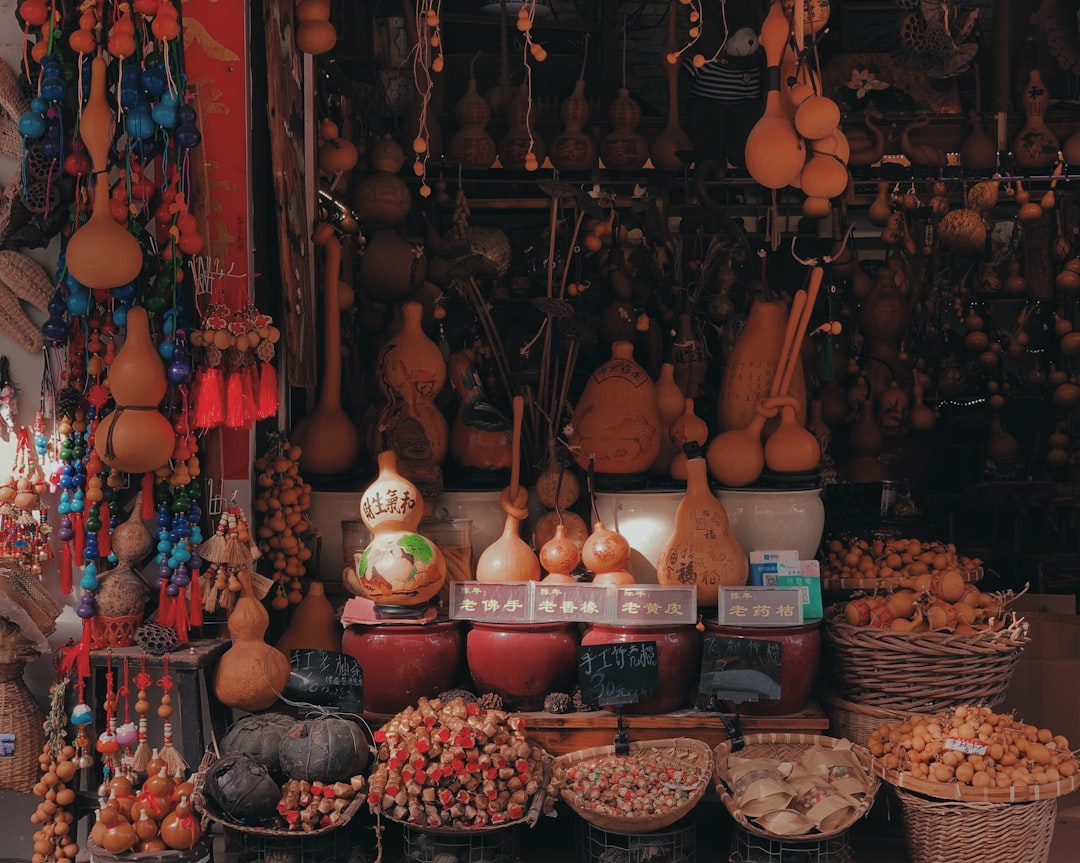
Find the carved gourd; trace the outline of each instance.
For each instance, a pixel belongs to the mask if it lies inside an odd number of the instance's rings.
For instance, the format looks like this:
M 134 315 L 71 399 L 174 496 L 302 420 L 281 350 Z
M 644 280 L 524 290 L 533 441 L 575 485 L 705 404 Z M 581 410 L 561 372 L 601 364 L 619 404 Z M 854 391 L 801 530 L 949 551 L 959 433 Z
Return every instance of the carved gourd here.
M 552 164 L 560 170 L 578 171 L 590 169 L 596 163 L 596 147 L 591 137 L 583 131 L 590 114 L 588 102 L 585 96 L 585 80 L 578 79 L 571 94 L 562 105 L 561 116 L 565 129 L 553 142 L 550 156 Z
M 490 110 L 486 101 L 477 91 L 475 78 L 470 76 L 465 94 L 455 107 L 455 117 L 459 127 L 448 143 L 448 154 L 450 158 L 458 160 L 463 168 L 489 168 L 496 158 L 496 143 L 486 128 L 490 115 Z
M 499 142 L 498 151 L 499 159 L 503 167 L 509 170 L 525 170 L 528 156 L 532 152 L 538 166 L 543 163 L 546 155 L 546 143 L 536 128 L 537 112 L 531 100 L 528 85 L 521 84 L 517 93 L 506 107 L 507 130 Z
M 600 156 L 606 167 L 620 171 L 630 171 L 640 169 L 649 157 L 649 146 L 646 140 L 637 130 L 642 114 L 641 109 L 626 87 L 621 87 L 609 110 L 609 119 L 613 128 L 601 141 Z
M 130 473 L 142 473 L 155 470 L 168 463 L 175 445 L 175 434 L 172 424 L 158 409 L 168 387 L 164 365 L 151 340 L 148 315 L 145 309 L 137 307 L 128 310 L 126 339 L 109 369 L 108 384 L 116 405 L 115 409 L 100 422 L 95 437 L 95 450 L 103 461 L 111 467 Z
M 1022 105 L 1027 121 L 1017 134 L 1013 142 L 1013 157 L 1016 165 L 1023 169 L 1046 168 L 1053 164 L 1057 158 L 1059 145 L 1056 136 L 1046 125 L 1044 115 L 1049 102 L 1049 94 L 1038 70 L 1032 69 L 1022 95 Z

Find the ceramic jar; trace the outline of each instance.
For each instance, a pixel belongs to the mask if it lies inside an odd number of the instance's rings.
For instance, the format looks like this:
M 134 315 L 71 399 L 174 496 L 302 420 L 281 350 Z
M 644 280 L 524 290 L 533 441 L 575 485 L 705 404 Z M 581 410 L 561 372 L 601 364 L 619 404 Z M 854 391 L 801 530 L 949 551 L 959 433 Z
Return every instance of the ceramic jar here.
M 746 715 L 765 716 L 777 716 L 797 713 L 806 706 L 813 688 L 819 664 L 821 652 L 820 619 L 799 625 L 782 627 L 743 627 L 723 626 L 705 620 L 705 637 L 741 637 L 779 642 L 782 647 L 780 674 L 780 697 L 776 699 L 765 699 L 754 702 L 744 702 L 741 706 L 741 712 Z
M 568 693 L 574 687 L 577 671 L 576 653 L 579 642 L 577 625 L 572 623 L 530 623 L 526 624 L 473 622 L 466 640 L 466 655 L 469 672 L 477 692 L 497 692 L 502 698 L 506 709 L 527 710 L 540 710 L 547 694 L 554 691 Z
M 810 560 L 816 557 L 825 523 L 825 514 L 821 488 L 801 489 L 768 488 L 738 489 L 719 488 L 715 493 L 728 515 L 731 532 L 745 551 L 796 549 L 801 560 Z
M 416 702 L 422 696 L 433 697 L 457 683 L 462 669 L 462 636 L 459 621 L 438 621 L 425 625 L 403 624 L 351 625 L 346 628 L 342 640 L 342 652 L 356 658 L 363 671 L 365 711 L 378 714 L 393 714 Z
M 621 706 L 623 713 L 635 715 L 668 713 L 689 705 L 694 686 L 699 676 L 701 663 L 701 635 L 693 625 L 681 624 L 646 626 L 595 624 L 590 626 L 582 637 L 581 645 L 616 644 L 647 641 L 656 641 L 659 672 L 660 694 L 655 698 Z
M 592 459 L 594 471 L 601 474 L 633 474 L 645 472 L 656 459 L 660 448 L 660 423 L 653 382 L 646 371 L 633 360 L 633 344 L 619 340 L 612 345 L 612 358 L 595 370 L 588 380 L 571 420 L 572 432 L 569 436 L 577 465 L 587 471 Z

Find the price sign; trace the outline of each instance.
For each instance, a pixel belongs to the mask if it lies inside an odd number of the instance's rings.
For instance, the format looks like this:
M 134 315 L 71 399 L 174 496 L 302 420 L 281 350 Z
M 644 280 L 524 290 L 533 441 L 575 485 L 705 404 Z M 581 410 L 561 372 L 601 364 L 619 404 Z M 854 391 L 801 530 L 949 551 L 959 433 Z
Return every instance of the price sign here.
M 721 700 L 739 703 L 744 701 L 775 700 L 781 697 L 783 645 L 778 641 L 740 637 L 725 637 L 709 636 L 704 639 L 698 695 L 711 696 Z
M 603 705 L 614 705 L 632 703 L 659 696 L 660 692 L 657 643 L 653 640 L 611 644 L 583 645 L 578 648 L 578 672 L 583 698 L 588 702 Z
M 530 621 L 529 596 L 530 583 L 504 583 L 452 582 L 450 586 L 450 618 L 492 622 L 524 623 Z
M 539 583 L 533 583 L 532 621 L 604 622 L 608 621 L 612 604 L 611 592 L 607 587 L 584 584 L 546 585 Z
M 613 612 L 613 622 L 620 624 L 693 624 L 697 622 L 696 588 L 673 586 L 669 587 L 649 585 L 645 586 L 623 587 L 617 588 L 617 599 Z
M 947 737 L 944 741 L 943 748 L 947 750 L 955 750 L 966 754 L 985 755 L 988 749 L 987 745 L 979 740 L 957 737 Z
M 343 712 L 363 713 L 363 671 L 357 659 L 346 654 L 313 649 L 295 649 L 290 652 L 291 672 L 284 693 L 286 698 L 293 701 L 333 708 Z
M 803 623 L 802 598 L 800 588 L 747 586 L 738 588 L 720 588 L 718 600 L 718 621 L 720 625 L 747 627 L 789 626 Z

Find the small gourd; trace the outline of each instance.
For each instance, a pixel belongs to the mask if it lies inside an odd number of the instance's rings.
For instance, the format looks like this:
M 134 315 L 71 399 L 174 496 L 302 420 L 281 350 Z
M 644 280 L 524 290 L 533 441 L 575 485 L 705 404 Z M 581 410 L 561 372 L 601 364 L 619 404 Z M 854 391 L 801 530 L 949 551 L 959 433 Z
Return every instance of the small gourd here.
M 157 837 L 159 833 L 159 826 L 154 820 L 150 818 L 148 812 L 144 810 L 140 812 L 139 819 L 133 822 L 133 827 L 139 840 L 145 842 L 153 839 Z
M 594 574 L 592 584 L 600 586 L 634 584 L 635 579 L 628 569 L 631 553 L 629 541 L 620 533 L 606 527 L 603 522 L 598 521 L 594 524 L 592 532 L 583 545 L 581 552 L 582 563 Z
M 548 573 L 543 579 L 543 583 L 577 583 L 571 574 L 581 560 L 581 554 L 576 544 L 567 534 L 565 523 L 559 523 L 555 528 L 554 536 L 541 546 L 538 556 L 541 567 Z
M 202 835 L 201 819 L 195 817 L 189 798 L 184 797 L 179 802 L 173 812 L 162 821 L 160 832 L 160 836 L 165 845 L 174 850 L 187 850 L 193 847 Z
M 101 844 L 106 850 L 115 854 L 121 854 L 130 850 L 137 842 L 138 838 L 131 824 L 122 818 L 117 818 L 116 822 L 107 828 L 103 833 Z
M 269 708 L 284 690 L 291 672 L 289 659 L 277 649 L 265 642 L 265 633 L 269 626 L 269 613 L 256 597 L 251 584 L 251 573 L 242 569 L 238 574 L 241 589 L 226 624 L 233 644 L 220 659 L 214 675 L 214 691 L 221 703 L 238 710 L 253 712 Z

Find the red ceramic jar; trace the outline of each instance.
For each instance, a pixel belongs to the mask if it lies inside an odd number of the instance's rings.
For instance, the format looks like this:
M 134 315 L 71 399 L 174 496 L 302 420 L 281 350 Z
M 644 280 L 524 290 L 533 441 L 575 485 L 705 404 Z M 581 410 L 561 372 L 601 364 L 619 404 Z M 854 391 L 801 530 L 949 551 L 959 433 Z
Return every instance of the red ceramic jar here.
M 578 627 L 573 623 L 491 623 L 473 622 L 466 640 L 466 655 L 468 668 L 478 693 L 497 692 L 508 709 L 527 710 L 541 710 L 546 695 L 553 691 L 569 693 L 576 682 Z
M 459 621 L 447 620 L 424 625 L 400 624 L 349 625 L 342 637 L 342 652 L 357 658 L 363 672 L 364 711 L 381 714 L 393 714 L 415 703 L 422 696 L 433 697 L 457 683 L 462 665 L 462 639 Z
M 705 621 L 705 636 L 736 637 L 775 641 L 782 643 L 781 676 L 781 694 L 779 699 L 765 699 L 754 702 L 745 702 L 741 705 L 740 712 L 747 715 L 764 716 L 777 716 L 798 713 L 806 705 L 814 684 L 821 654 L 820 619 L 804 624 L 785 627 L 745 627 L 723 626 Z
M 646 626 L 593 624 L 582 638 L 582 645 L 656 641 L 659 670 L 660 695 L 656 698 L 622 706 L 622 713 L 634 715 L 669 713 L 687 706 L 694 686 L 700 676 L 701 650 L 701 635 L 694 626 L 687 624 L 659 625 Z

